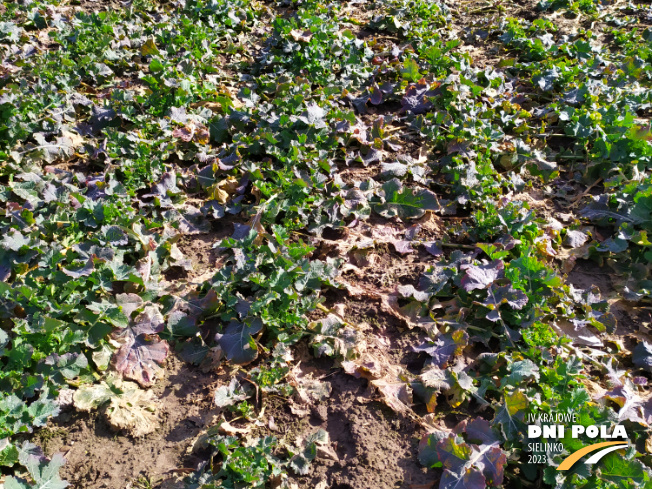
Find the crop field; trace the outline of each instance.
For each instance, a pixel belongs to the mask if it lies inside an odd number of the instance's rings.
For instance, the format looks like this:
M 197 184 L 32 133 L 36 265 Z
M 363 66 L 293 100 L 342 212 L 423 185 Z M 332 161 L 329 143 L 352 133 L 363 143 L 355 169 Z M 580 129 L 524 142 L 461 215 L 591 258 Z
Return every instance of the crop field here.
M 353 0 L 20 0 L 0 2 L 0 487 L 7 489 L 485 489 L 628 489 L 652 487 L 652 5 L 638 0 Z

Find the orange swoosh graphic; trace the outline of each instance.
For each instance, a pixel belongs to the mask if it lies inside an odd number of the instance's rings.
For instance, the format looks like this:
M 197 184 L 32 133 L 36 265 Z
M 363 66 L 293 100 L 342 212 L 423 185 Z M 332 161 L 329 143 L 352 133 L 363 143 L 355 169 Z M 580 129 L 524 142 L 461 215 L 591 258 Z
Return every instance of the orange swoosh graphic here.
M 615 441 L 613 442 L 603 442 L 590 445 L 579 450 L 570 455 L 565 459 L 562 462 L 557 469 L 558 471 L 562 471 L 570 469 L 578 460 L 587 454 L 605 447 L 611 446 L 619 444 L 623 444 L 625 449 L 625 441 Z

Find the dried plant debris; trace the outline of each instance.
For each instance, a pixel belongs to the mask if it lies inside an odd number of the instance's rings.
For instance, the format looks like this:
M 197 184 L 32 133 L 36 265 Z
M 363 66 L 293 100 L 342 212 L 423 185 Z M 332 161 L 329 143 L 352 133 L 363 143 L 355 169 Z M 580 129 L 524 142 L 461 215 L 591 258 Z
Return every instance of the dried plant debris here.
M 157 412 L 157 404 L 152 390 L 144 390 L 134 383 L 110 377 L 100 383 L 81 387 L 73 394 L 74 406 L 81 411 L 90 411 L 96 409 L 100 409 L 111 427 L 117 430 L 124 430 L 134 437 L 141 437 L 155 431 L 159 423 L 159 418 Z
M 338 458 L 324 431 L 276 441 L 267 430 L 284 433 L 288 422 L 278 411 L 272 424 L 266 412 L 271 397 L 299 422 L 341 398 L 333 373 L 364 386 L 362 407 L 388 405 L 394 419 L 423 435 L 419 458 L 439 488 L 536 486 L 560 489 L 650 486 L 652 353 L 649 331 L 652 260 L 651 8 L 639 2 L 552 0 L 475 5 L 423 0 L 380 0 L 372 2 L 261 2 L 254 0 L 133 1 L 126 10 L 98 4 L 35 0 L 0 5 L 0 456 L 7 487 L 64 487 L 61 456 L 46 459 L 32 444 L 36 432 L 73 403 L 81 411 L 99 410 L 116 431 L 141 438 L 159 427 L 159 404 L 153 393 L 172 355 L 217 378 L 203 394 L 215 420 L 202 436 L 201 466 L 187 477 L 186 487 L 337 487 L 343 480 L 321 469 Z M 551 412 L 574 415 L 585 424 L 627 427 L 629 449 L 557 472 L 564 455 L 597 442 L 585 434 L 566 441 L 561 453 L 531 453 L 527 423 Z

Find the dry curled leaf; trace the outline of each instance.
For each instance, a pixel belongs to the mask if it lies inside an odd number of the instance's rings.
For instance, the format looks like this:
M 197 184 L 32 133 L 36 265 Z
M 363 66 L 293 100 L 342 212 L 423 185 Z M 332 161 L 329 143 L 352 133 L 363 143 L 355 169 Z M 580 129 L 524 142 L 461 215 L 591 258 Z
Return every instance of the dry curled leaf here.
M 226 204 L 231 197 L 236 193 L 239 186 L 239 183 L 237 179 L 233 177 L 229 177 L 225 179 L 218 182 L 208 189 L 209 194 L 212 198 L 216 200 L 221 204 Z
M 125 430 L 134 437 L 140 437 L 153 432 L 158 425 L 159 421 L 156 411 L 156 404 L 153 391 L 141 389 L 136 383 L 125 381 L 110 376 L 98 384 L 83 386 L 76 391 L 73 396 L 73 401 L 76 408 L 82 411 L 89 412 L 94 409 L 101 408 L 108 422 L 114 429 Z
M 290 32 L 291 37 L 296 41 L 299 42 L 309 42 L 311 39 L 313 35 L 311 31 L 309 30 L 303 30 L 303 31 L 296 29 L 295 29 Z

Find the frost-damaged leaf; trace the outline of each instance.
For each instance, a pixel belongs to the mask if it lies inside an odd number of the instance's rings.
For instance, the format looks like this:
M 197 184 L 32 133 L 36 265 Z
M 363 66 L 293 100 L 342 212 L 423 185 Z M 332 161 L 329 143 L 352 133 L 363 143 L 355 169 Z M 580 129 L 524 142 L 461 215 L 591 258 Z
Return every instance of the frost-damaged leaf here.
M 160 53 L 153 39 L 148 39 L 141 47 L 141 55 L 145 56 L 150 55 L 155 55 Z
M 525 393 L 521 390 L 515 390 L 511 392 L 505 392 L 504 397 L 504 403 L 502 407 L 496 414 L 493 422 L 499 424 L 506 439 L 516 439 L 524 433 L 527 428 L 524 422 L 525 413 L 528 407 L 528 399 Z
M 328 126 L 323 118 L 326 114 L 325 110 L 321 108 L 321 107 L 314 103 L 308 104 L 306 109 L 297 119 L 301 121 L 308 125 L 320 129 Z
M 210 133 L 208 128 L 202 124 L 192 121 L 188 125 L 180 128 L 177 128 L 173 131 L 172 136 L 180 139 L 185 142 L 193 141 L 199 144 L 208 144 L 210 137 Z
M 414 252 L 411 242 L 413 240 L 407 232 L 388 226 L 379 225 L 381 226 L 373 226 L 371 229 L 372 237 L 375 243 L 388 243 L 393 245 L 397 253 L 406 254 Z M 363 235 L 359 239 L 364 240 L 368 238 Z M 404 235 L 405 240 L 399 236 Z
M 610 391 L 603 394 L 599 395 L 598 399 L 604 399 L 612 401 L 621 407 L 618 413 L 618 420 L 623 421 L 628 420 L 635 423 L 639 423 L 644 426 L 649 427 L 652 423 L 652 394 L 639 395 L 635 386 L 626 378 L 623 384 L 617 377 L 610 379 L 618 384 Z
M 396 412 L 398 413 L 405 414 L 412 413 L 412 409 L 409 407 L 413 404 L 413 400 L 411 388 L 405 382 L 382 379 L 377 379 L 370 382 L 381 394 L 386 405 Z
M 132 315 L 132 313 L 139 309 L 144 303 L 143 299 L 136 294 L 130 293 L 125 293 L 121 294 L 116 294 L 116 302 L 120 309 L 123 314 L 129 319 Z M 127 324 L 119 326 L 124 328 Z
M 290 34 L 293 39 L 298 42 L 309 42 L 313 36 L 313 33 L 309 30 L 303 30 L 303 31 L 296 29 L 290 30 Z
M 420 445 L 420 460 L 425 460 L 431 466 L 438 462 L 442 464 L 444 471 L 439 488 L 460 488 L 473 487 L 484 488 L 486 483 L 492 486 L 500 486 L 503 480 L 504 468 L 507 460 L 506 455 L 500 448 L 498 439 L 486 420 L 476 419 L 470 422 L 463 421 L 454 428 L 453 432 L 442 438 L 435 445 L 434 440 L 442 434 L 424 439 Z
M 243 389 L 240 383 L 236 378 L 232 378 L 228 386 L 224 385 L 217 388 L 215 392 L 214 399 L 215 405 L 220 408 L 234 405 L 239 402 L 245 400 L 249 397 Z
M 89 257 L 87 261 L 83 264 L 80 264 L 71 268 L 62 268 L 62 272 L 66 275 L 70 277 L 75 279 L 80 278 L 84 276 L 88 276 L 94 271 L 94 267 L 93 258 Z
M 589 330 L 587 327 L 590 323 L 590 322 L 573 319 L 569 321 L 563 319 L 552 324 L 553 329 L 560 335 L 569 337 L 573 342 L 574 345 L 583 345 L 597 348 L 603 346 L 603 343 L 597 335 Z
M 401 414 L 414 415 L 411 406 L 413 402 L 412 391 L 407 374 L 401 366 L 395 365 L 385 352 L 388 348 L 387 341 L 374 335 L 367 335 L 368 345 L 359 345 L 361 355 L 356 359 L 342 362 L 342 366 L 345 372 L 357 378 L 362 377 L 368 379 L 370 384 L 377 389 L 381 395 L 383 402 L 396 412 Z
M 469 292 L 476 289 L 485 289 L 496 280 L 502 277 L 504 272 L 504 263 L 500 260 L 495 260 L 485 265 L 462 265 L 461 268 L 465 270 L 465 274 L 461 281 L 461 284 L 465 291 Z
M 113 362 L 115 369 L 126 377 L 134 380 L 144 387 L 151 385 L 153 382 L 156 374 L 160 369 L 159 365 L 163 363 L 167 356 L 169 349 L 168 343 L 164 340 L 160 340 L 157 335 L 142 334 L 136 337 L 129 335 L 126 341 L 114 356 Z
M 133 437 L 140 437 L 146 435 L 155 431 L 158 424 L 158 417 L 156 413 L 156 406 L 153 400 L 153 391 L 149 390 L 145 391 L 137 388 L 134 390 L 125 391 L 124 395 L 112 398 L 110 401 L 106 411 L 107 421 L 116 429 L 122 429 L 128 431 Z
M 330 442 L 328 432 L 320 428 L 318 431 L 306 437 L 303 448 L 295 455 L 291 459 L 289 463 L 290 468 L 296 473 L 300 475 L 309 475 L 311 462 L 316 458 L 319 452 L 330 454 L 331 451 L 327 449 Z
M 238 364 L 246 364 L 251 362 L 257 358 L 258 353 L 256 343 L 251 336 L 261 331 L 263 325 L 261 319 L 255 318 L 248 323 L 233 320 L 229 323 L 224 332 L 217 339 L 220 345 L 225 353 L 228 360 Z
M 513 309 L 520 310 L 528 303 L 528 297 L 524 292 L 514 289 L 511 285 L 499 286 L 493 283 L 489 286 L 487 299 L 481 304 L 483 305 L 492 311 L 485 317 L 492 321 L 496 321 L 500 319 L 500 314 L 498 310 L 501 304 L 507 304 Z
M 225 204 L 238 192 L 240 185 L 239 180 L 233 177 L 227 177 L 227 178 L 217 182 L 207 190 L 208 194 L 219 204 Z
M 429 83 L 422 79 L 416 84 L 411 84 L 406 90 L 405 94 L 401 100 L 402 110 L 405 111 L 410 111 L 415 114 L 419 114 L 427 112 L 432 109 L 433 105 L 430 98 L 435 96 L 437 92 L 435 90 L 431 90 Z
M 415 219 L 423 216 L 427 211 L 431 211 L 435 212 L 440 210 L 439 202 L 436 195 L 431 191 L 424 189 L 414 189 L 404 188 L 402 183 L 398 179 L 394 178 L 384 184 L 379 192 L 375 202 L 372 204 L 375 211 L 384 217 L 389 218 L 396 216 L 402 219 Z
M 73 401 L 76 408 L 84 412 L 89 412 L 94 409 L 98 408 L 107 402 L 113 397 L 118 396 L 121 391 L 102 381 L 101 383 L 97 384 L 83 386 L 76 390 L 73 395 Z
M 632 360 L 635 366 L 642 368 L 648 371 L 648 372 L 652 372 L 652 344 L 645 341 L 641 341 L 633 350 Z
M 151 433 L 156 429 L 159 420 L 156 414 L 156 404 L 153 398 L 153 390 L 142 390 L 136 383 L 119 380 L 110 376 L 106 380 L 98 384 L 82 386 L 73 395 L 74 406 L 78 409 L 85 412 L 104 407 L 103 413 L 110 425 L 115 429 L 128 431 L 133 437 L 139 437 Z
M 358 352 L 357 348 L 361 340 L 361 336 L 359 332 L 345 324 L 340 317 L 334 314 L 328 314 L 326 318 L 314 321 L 309 324 L 308 328 L 316 333 L 311 342 L 316 357 L 329 356 L 337 355 L 347 359 L 354 357 Z
M 459 355 L 468 343 L 468 334 L 462 330 L 458 330 L 453 332 L 442 335 L 433 340 L 412 349 L 416 352 L 424 352 L 432 357 L 432 362 L 439 367 L 443 368 L 453 356 Z
M 309 407 L 322 402 L 330 396 L 332 392 L 332 386 L 330 382 L 320 380 L 313 378 L 312 373 L 303 373 L 299 363 L 288 372 L 287 381 L 290 386 L 294 387 L 295 391 L 292 397 L 290 407 L 293 414 L 301 416 L 305 416 L 309 414 Z
M 178 217 L 178 228 L 181 233 L 189 235 L 208 233 L 211 227 L 210 223 L 205 218 L 201 211 L 193 206 L 187 204 L 184 205 L 180 214 Z
M 564 243 L 572 248 L 578 248 L 584 245 L 589 238 L 587 234 L 581 231 L 577 230 L 569 230 L 566 234 L 564 241 Z
M 144 308 L 144 310 L 136 318 L 131 328 L 132 331 L 135 336 L 146 335 L 153 335 L 162 331 L 163 331 L 165 322 L 157 306 L 149 305 Z

